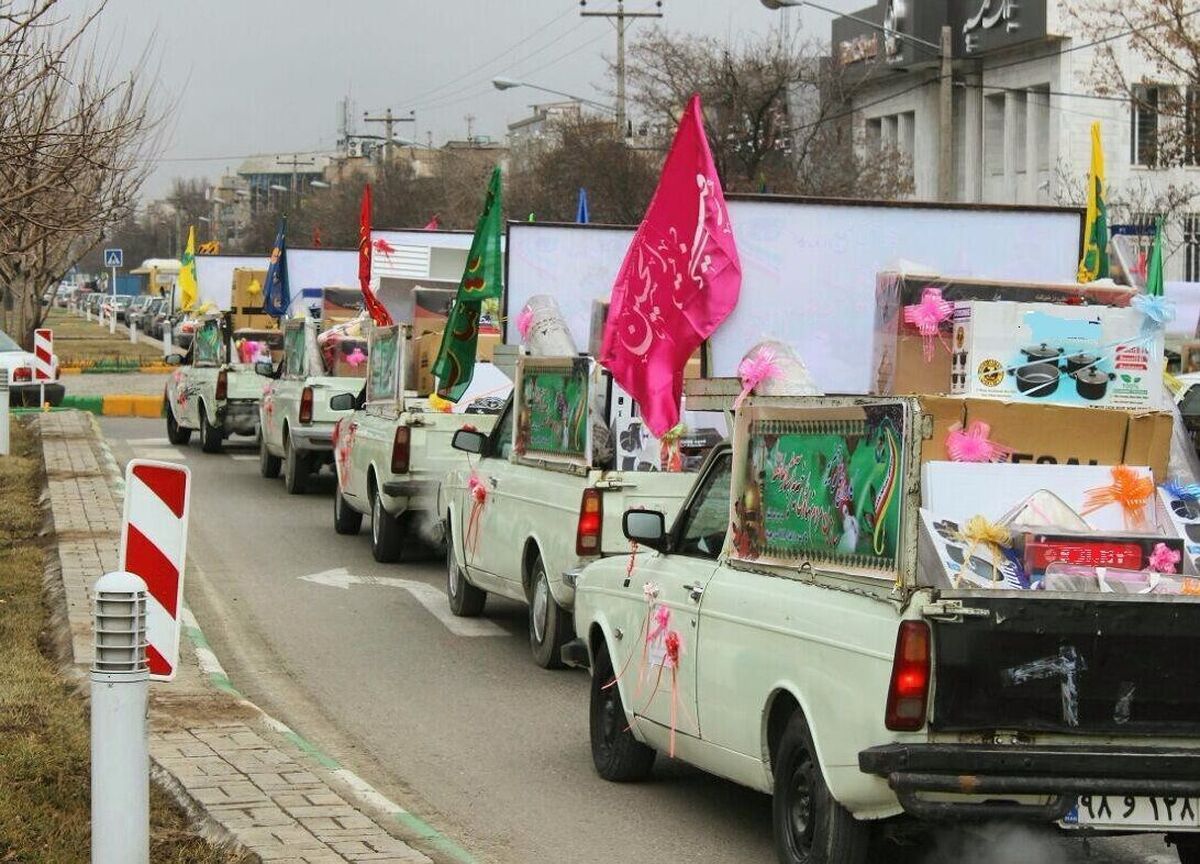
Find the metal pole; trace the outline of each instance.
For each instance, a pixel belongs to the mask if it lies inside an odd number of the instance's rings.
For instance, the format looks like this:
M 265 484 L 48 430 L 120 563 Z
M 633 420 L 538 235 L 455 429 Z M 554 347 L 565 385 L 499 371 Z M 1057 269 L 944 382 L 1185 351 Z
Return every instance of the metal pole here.
M 115 334 L 116 320 L 117 272 L 115 265 L 112 269 L 112 305 L 109 316 L 109 326 L 110 334 Z
M 625 51 L 625 16 L 622 1 L 618 0 L 617 9 L 617 36 L 616 101 L 616 122 L 619 138 L 623 141 L 626 137 L 626 74 Z
M 0 456 L 7 456 L 10 451 L 10 417 L 9 412 L 10 402 L 8 374 L 8 369 L 0 369 Z
M 954 198 L 953 177 L 952 59 L 951 27 L 943 26 L 941 30 L 941 52 L 939 100 L 939 151 L 938 174 L 938 196 L 940 200 L 949 201 Z
M 95 585 L 95 654 L 91 672 L 91 864 L 149 864 L 149 766 L 147 724 L 149 677 L 146 655 L 146 585 L 138 576 L 125 572 L 103 574 Z

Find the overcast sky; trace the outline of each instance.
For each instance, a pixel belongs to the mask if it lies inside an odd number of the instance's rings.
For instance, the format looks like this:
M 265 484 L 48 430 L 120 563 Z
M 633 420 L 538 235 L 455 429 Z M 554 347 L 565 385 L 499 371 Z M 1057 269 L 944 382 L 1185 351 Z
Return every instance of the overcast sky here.
M 528 104 L 555 99 L 528 87 L 499 92 L 489 82 L 499 74 L 601 101 L 611 101 L 612 82 L 606 64 L 615 55 L 615 29 L 606 19 L 581 18 L 578 0 L 243 0 L 110 0 L 97 25 L 100 43 L 111 47 L 124 67 L 132 65 L 148 43 L 161 71 L 157 87 L 161 99 L 179 102 L 163 158 L 144 194 L 151 198 L 164 194 L 174 176 L 209 176 L 235 170 L 242 156 L 263 152 L 300 152 L 334 147 L 342 97 L 352 98 L 357 131 L 382 134 L 381 125 L 361 123 L 364 110 L 374 115 L 390 105 L 397 114 L 415 109 L 418 141 L 432 133 L 434 143 L 467 136 L 467 115 L 474 115 L 472 133 L 503 141 L 508 123 L 528 114 Z M 734 42 L 767 33 L 782 17 L 754 0 L 663 0 L 661 26 L 675 32 L 702 34 Z M 809 9 L 788 11 L 790 26 L 827 42 L 831 15 Z M 863 0 L 826 0 L 825 5 L 848 10 L 868 5 Z M 588 11 L 615 10 L 615 0 L 588 0 Z M 653 0 L 628 0 L 627 11 L 653 10 Z M 655 22 L 642 20 L 630 26 L 631 37 Z M 406 122 L 396 134 L 408 138 L 413 130 Z

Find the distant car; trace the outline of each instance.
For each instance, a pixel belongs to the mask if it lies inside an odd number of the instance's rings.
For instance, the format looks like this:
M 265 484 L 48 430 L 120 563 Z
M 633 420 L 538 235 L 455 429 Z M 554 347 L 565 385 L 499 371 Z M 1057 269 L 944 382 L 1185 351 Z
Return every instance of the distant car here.
M 164 298 L 146 295 L 146 301 L 136 310 L 131 309 L 128 315 L 131 324 L 137 327 L 138 331 L 157 338 L 153 331 L 153 324 L 159 312 L 163 307 L 165 302 Z
M 0 369 L 4 369 L 8 372 L 10 404 L 16 406 L 25 406 L 36 407 L 39 403 L 41 387 L 34 379 L 34 355 L 22 349 L 19 344 L 5 333 L 0 330 Z M 58 382 L 59 368 L 57 356 L 52 356 L 53 378 L 44 384 L 45 398 L 53 407 L 61 404 L 65 391 L 63 385 Z
M 106 318 L 110 315 L 115 313 L 117 320 L 120 321 L 124 320 L 125 314 L 133 299 L 130 295 L 109 295 L 102 305 L 102 311 Z

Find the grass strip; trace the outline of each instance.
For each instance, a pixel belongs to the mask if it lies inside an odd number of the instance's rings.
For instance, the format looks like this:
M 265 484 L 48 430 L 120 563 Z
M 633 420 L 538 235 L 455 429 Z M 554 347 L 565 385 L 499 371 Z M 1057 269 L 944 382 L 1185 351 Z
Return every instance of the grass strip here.
M 61 676 L 55 663 L 43 653 L 40 641 L 49 621 L 43 591 L 44 551 L 37 535 L 44 519 L 38 502 L 41 491 L 41 462 L 37 441 L 22 422 L 12 425 L 12 454 L 0 459 L 0 583 L 0 705 L 0 860 L 36 864 L 89 861 L 90 842 L 90 736 L 86 703 Z M 190 831 L 185 817 L 165 793 L 151 786 L 151 861 L 172 864 L 245 864 L 256 859 L 213 847 Z

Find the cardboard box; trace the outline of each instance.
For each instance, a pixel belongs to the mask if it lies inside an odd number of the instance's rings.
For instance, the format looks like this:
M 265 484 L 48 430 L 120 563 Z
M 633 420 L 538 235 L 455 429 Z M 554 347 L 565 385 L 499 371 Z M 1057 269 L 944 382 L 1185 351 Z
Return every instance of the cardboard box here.
M 247 314 L 261 314 L 263 303 L 263 295 L 261 290 L 266 278 L 266 269 L 241 267 L 234 269 L 232 279 L 231 312 Z M 256 293 L 251 293 L 250 286 L 252 282 L 257 282 L 261 289 Z
M 1020 403 L 946 396 L 921 396 L 922 413 L 930 419 L 929 433 L 922 445 L 922 461 L 948 460 L 945 444 L 951 426 L 960 422 L 964 429 L 977 420 L 990 426 L 989 440 L 1015 450 L 1009 461 L 1018 463 L 1081 465 L 1105 465 L 1132 464 L 1149 466 L 1159 482 L 1166 479 L 1173 425 L 1172 413 L 1162 411 L 1133 411 L 1099 408 L 1085 408 L 1025 402 Z
M 444 331 L 451 310 L 457 294 L 457 288 L 433 288 L 418 286 L 412 289 L 412 310 L 410 319 L 413 329 L 414 338 L 427 333 L 440 333 Z
M 435 390 L 435 381 L 432 369 L 437 357 L 442 337 L 442 332 L 427 332 L 415 338 L 413 379 L 417 393 L 421 395 L 427 395 Z M 491 362 L 495 345 L 500 344 L 501 336 L 497 333 L 480 333 L 477 344 L 476 359 Z
M 1143 409 L 1159 408 L 1163 403 L 1163 331 L 1142 332 L 1145 316 L 1135 309 L 1052 304 L 972 301 L 954 304 L 950 393 L 959 395 L 1042 404 L 1049 403 Z
M 950 302 L 976 300 L 1081 304 L 1124 307 L 1130 304 L 1133 293 L 1128 287 L 1080 285 L 1073 283 L 1028 283 L 884 272 L 877 275 L 873 369 L 875 373 L 874 392 L 887 395 L 900 394 L 946 393 L 951 372 L 951 353 L 948 348 L 952 328 L 948 321 L 929 361 L 924 357 L 924 339 L 914 326 L 903 323 L 903 306 L 919 303 L 926 287 L 932 286 L 940 289 L 944 299 Z

